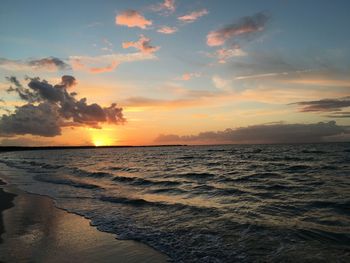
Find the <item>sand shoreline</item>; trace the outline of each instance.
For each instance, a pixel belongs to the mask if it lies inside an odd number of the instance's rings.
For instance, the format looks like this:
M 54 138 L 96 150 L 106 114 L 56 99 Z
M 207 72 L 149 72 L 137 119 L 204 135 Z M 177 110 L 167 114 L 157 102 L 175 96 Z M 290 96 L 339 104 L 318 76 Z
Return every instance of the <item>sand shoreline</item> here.
M 131 263 L 144 262 L 167 262 L 168 257 L 148 246 L 138 242 L 129 240 L 120 240 L 116 239 L 114 234 L 102 232 L 90 225 L 90 221 L 83 217 L 55 207 L 54 202 L 51 198 L 39 195 L 30 194 L 20 190 L 10 185 L 5 185 L 0 183 L 0 219 L 3 226 L 1 233 L 2 242 L 0 242 L 0 262 L 127 262 Z
M 15 194 L 4 191 L 3 188 L 0 188 L 0 244 L 3 242 L 2 237 L 2 233 L 3 235 L 5 231 L 4 226 L 2 212 L 14 206 L 13 201 L 16 196 Z M 0 186 L 6 185 L 7 184 L 0 179 Z

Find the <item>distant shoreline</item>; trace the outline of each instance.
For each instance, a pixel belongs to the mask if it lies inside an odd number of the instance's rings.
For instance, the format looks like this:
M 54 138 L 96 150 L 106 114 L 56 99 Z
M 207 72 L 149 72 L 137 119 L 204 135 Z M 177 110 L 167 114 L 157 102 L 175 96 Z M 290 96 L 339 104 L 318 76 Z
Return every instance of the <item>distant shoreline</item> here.
M 291 143 L 293 142 L 285 143 L 257 143 L 249 144 L 243 143 L 239 144 L 239 143 L 207 144 L 175 144 L 153 145 L 125 145 L 115 146 L 117 145 L 111 146 L 92 146 L 94 145 L 86 146 L 0 146 L 0 152 L 25 151 L 48 150 L 53 150 L 88 149 L 107 149 L 112 148 L 110 149 L 117 148 L 146 148 L 169 147 L 181 147 L 198 146 L 203 147 L 207 146 L 240 145 L 254 145 L 258 146 L 269 145 L 289 145 L 289 144 L 293 145 L 316 144 L 341 144 L 345 143 L 346 144 L 350 142 L 346 141 L 347 142 L 299 142 Z
M 142 147 L 146 148 L 151 147 L 149 148 L 156 147 L 176 147 L 189 146 L 187 145 L 177 144 L 179 145 L 147 145 L 141 146 L 143 145 L 137 146 L 126 145 L 120 146 L 0 146 L 0 152 L 19 151 L 25 151 L 46 150 L 58 150 L 77 149 L 93 149 L 114 148 L 133 148 Z

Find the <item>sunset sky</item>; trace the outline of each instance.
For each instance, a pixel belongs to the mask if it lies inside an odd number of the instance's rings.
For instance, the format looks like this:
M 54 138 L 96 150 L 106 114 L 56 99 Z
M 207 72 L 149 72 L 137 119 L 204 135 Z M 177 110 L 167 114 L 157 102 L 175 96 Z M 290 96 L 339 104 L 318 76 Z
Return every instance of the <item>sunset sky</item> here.
M 181 143 L 243 143 L 298 142 L 333 140 L 349 140 L 350 110 L 350 1 L 344 0 L 329 1 L 323 0 L 290 1 L 286 0 L 264 1 L 164 0 L 144 1 L 32 1 L 2 0 L 0 12 L 0 121 L 0 145 L 138 145 Z

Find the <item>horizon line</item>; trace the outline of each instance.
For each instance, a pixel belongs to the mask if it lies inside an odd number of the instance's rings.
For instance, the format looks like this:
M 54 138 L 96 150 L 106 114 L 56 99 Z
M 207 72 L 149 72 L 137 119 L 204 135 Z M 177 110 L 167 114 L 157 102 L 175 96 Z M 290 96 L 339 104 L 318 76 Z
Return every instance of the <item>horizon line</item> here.
M 60 145 L 46 146 L 4 146 L 0 145 L 0 152 L 10 151 L 41 150 L 54 150 L 77 149 L 88 149 L 111 148 L 138 148 L 170 147 L 182 147 L 205 146 L 213 146 L 246 145 L 286 145 L 291 144 L 295 145 L 302 144 L 313 144 L 346 143 L 350 143 L 350 141 L 332 141 L 328 142 L 287 142 L 265 143 L 233 143 L 211 144 L 171 144 L 149 145 L 105 145 L 101 146 L 87 145 L 64 146 Z

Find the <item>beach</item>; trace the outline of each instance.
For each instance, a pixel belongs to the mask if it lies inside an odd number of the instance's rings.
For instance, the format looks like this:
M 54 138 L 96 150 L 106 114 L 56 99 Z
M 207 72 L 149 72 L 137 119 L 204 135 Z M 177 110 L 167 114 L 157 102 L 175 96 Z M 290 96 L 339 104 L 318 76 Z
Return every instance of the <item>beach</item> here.
M 36 195 L 26 193 L 10 185 L 6 185 L 0 178 L 0 209 L 1 214 L 0 225 L 0 262 L 131 262 L 166 262 L 168 257 L 141 243 L 134 241 L 116 239 L 115 235 L 98 231 L 96 228 L 91 226 L 89 220 L 77 215 L 62 210 L 55 207 L 53 200 L 47 197 Z
M 3 241 L 1 237 L 5 230 L 4 231 L 4 226 L 2 214 L 3 211 L 12 207 L 13 205 L 13 200 L 16 195 L 11 193 L 6 192 L 2 189 L 4 188 L 0 188 L 0 215 L 1 213 L 0 220 L 0 245 Z M 0 180 L 0 186 L 6 185 L 5 184 L 4 182 Z

